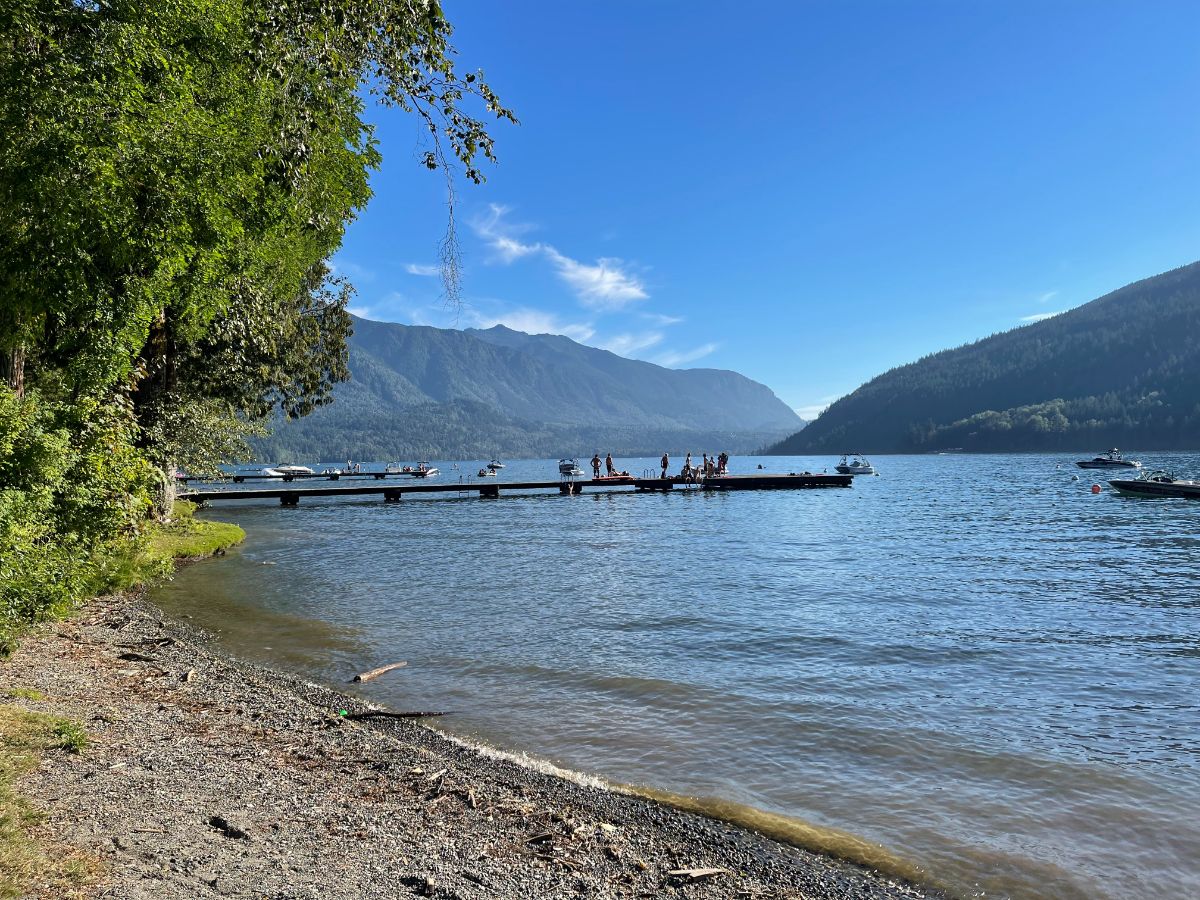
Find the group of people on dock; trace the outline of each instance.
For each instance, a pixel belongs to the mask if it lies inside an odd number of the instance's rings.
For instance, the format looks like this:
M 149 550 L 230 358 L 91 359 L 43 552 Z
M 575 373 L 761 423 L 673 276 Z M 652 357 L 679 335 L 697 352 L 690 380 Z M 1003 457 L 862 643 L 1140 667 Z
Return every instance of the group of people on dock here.
M 715 456 L 704 453 L 700 464 L 693 465 L 692 456 L 689 450 L 679 476 L 691 482 L 704 477 L 714 477 L 728 474 L 729 455 L 723 452 Z M 601 478 L 601 464 L 605 467 L 605 477 L 628 477 L 629 473 L 615 469 L 611 453 L 606 454 L 602 461 L 598 451 L 590 461 L 593 469 L 593 477 Z M 662 478 L 667 479 L 670 465 L 669 453 L 664 452 L 660 461 Z
M 605 477 L 630 477 L 629 471 L 618 471 L 615 466 L 612 458 L 611 453 L 607 453 L 603 461 L 606 471 Z M 601 461 L 598 450 L 590 461 L 593 469 L 594 477 L 599 479 L 600 473 Z
M 680 474 L 686 480 L 693 481 L 699 478 L 726 475 L 728 471 L 728 453 L 722 452 L 715 457 L 706 453 L 702 454 L 702 462 L 698 465 L 693 465 L 692 457 L 689 450 Z M 669 464 L 669 456 L 664 453 L 661 461 L 663 478 L 667 478 L 667 471 Z

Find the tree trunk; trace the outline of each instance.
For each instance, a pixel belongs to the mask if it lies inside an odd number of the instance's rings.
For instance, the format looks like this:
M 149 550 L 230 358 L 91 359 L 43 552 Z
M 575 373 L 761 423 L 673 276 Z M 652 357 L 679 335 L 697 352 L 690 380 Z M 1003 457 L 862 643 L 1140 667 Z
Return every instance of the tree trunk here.
M 23 344 L 0 352 L 0 375 L 19 398 L 24 397 L 25 379 L 25 362 L 26 352 Z
M 176 497 L 176 480 L 174 476 L 174 466 L 168 465 L 166 468 L 155 468 L 156 480 L 153 491 L 154 514 L 160 522 L 167 522 L 172 518 L 174 505 Z

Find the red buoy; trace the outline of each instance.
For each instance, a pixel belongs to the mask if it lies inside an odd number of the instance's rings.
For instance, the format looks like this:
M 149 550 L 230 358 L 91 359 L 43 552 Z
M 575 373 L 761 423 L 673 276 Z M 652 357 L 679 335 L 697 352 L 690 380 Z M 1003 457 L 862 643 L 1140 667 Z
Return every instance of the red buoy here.
M 1100 484 L 1094 483 L 1091 487 L 1091 494 L 1100 494 L 1102 489 Z

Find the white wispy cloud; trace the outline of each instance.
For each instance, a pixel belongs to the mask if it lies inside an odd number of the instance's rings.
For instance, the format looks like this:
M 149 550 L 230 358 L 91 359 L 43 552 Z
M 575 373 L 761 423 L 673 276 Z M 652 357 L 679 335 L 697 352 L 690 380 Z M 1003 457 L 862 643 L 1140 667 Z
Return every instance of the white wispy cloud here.
M 1068 310 L 1060 310 L 1058 311 L 1033 314 L 1021 317 L 1020 321 L 1024 323 L 1030 323 L 1042 321 L 1062 314 Z
M 559 277 L 570 287 L 585 306 L 602 311 L 618 310 L 635 301 L 646 299 L 649 295 L 642 281 L 631 271 L 623 260 L 611 257 L 600 258 L 593 264 L 585 263 L 564 254 L 547 242 L 527 243 L 517 236 L 528 230 L 528 226 L 511 224 L 506 218 L 509 208 L 491 203 L 488 214 L 476 218 L 471 224 L 476 233 L 484 240 L 493 252 L 492 261 L 510 264 L 521 258 L 537 254 L 548 260 L 555 269 Z
M 624 333 L 613 336 L 597 343 L 596 346 L 622 356 L 626 356 L 657 345 L 662 342 L 664 335 L 660 332 L 643 332 L 641 333 Z
M 664 327 L 684 322 L 685 318 L 681 316 L 673 316 L 656 313 L 646 312 L 641 312 L 637 314 L 645 320 Z
M 414 263 L 409 263 L 405 265 L 405 270 L 412 275 L 426 277 L 440 276 L 441 270 L 440 266 Z
M 623 261 L 615 258 L 601 258 L 593 265 L 585 264 L 564 255 L 546 244 L 540 248 L 556 267 L 560 278 L 567 283 L 586 306 L 602 310 L 614 310 L 623 308 L 633 301 L 645 299 L 649 296 L 640 280 L 623 268 Z
M 821 398 L 815 402 L 799 407 L 794 408 L 794 411 L 803 419 L 811 421 L 815 419 L 832 403 L 838 399 L 839 395 L 829 395 Z
M 662 354 L 653 360 L 659 365 L 670 368 L 680 366 L 697 360 L 709 355 L 717 350 L 721 344 L 713 342 L 704 344 L 691 350 L 677 352 L 673 351 Z
M 1044 293 L 1038 297 L 1037 303 L 1043 304 L 1048 302 L 1057 296 L 1059 292 L 1057 290 L 1053 290 Z
M 488 213 L 474 218 L 470 223 L 472 228 L 488 245 L 494 252 L 493 260 L 507 265 L 523 257 L 541 251 L 542 245 L 538 243 L 528 244 L 519 240 L 514 236 L 529 230 L 529 226 L 511 223 L 506 218 L 510 208 L 499 204 L 489 204 Z
M 474 327 L 489 328 L 499 325 L 530 334 L 556 334 L 563 335 L 579 342 L 585 342 L 595 334 L 594 328 L 588 323 L 563 322 L 554 314 L 531 308 L 519 308 L 499 313 L 484 313 L 472 310 L 468 315 Z

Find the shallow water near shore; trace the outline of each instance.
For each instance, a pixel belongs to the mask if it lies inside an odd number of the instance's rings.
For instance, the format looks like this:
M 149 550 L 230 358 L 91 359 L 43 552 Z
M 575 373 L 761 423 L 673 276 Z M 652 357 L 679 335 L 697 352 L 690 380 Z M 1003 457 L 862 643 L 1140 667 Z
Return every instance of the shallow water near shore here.
M 292 510 L 271 501 L 214 504 L 208 515 L 246 527 L 248 542 L 223 560 L 190 567 L 154 594 L 164 608 L 211 629 L 230 652 L 338 686 L 364 669 L 404 658 L 410 666 L 354 691 L 395 708 L 452 710 L 439 728 L 616 780 L 713 800 L 712 811 L 754 816 L 753 810 L 862 837 L 964 897 L 1058 898 L 1200 896 L 1200 502 L 1124 499 L 1106 489 L 1110 473 L 1075 469 L 1072 455 L 878 456 L 879 477 L 858 477 L 852 489 L 711 493 L 413 497 L 398 502 L 306 500 Z M 831 458 L 734 459 L 734 472 L 832 470 Z M 556 479 L 553 461 L 515 461 L 497 481 Z M 1144 462 L 1200 476 L 1200 455 L 1144 454 Z M 447 481 L 475 472 L 480 462 L 436 463 Z M 620 460 L 635 475 L 653 462 Z

